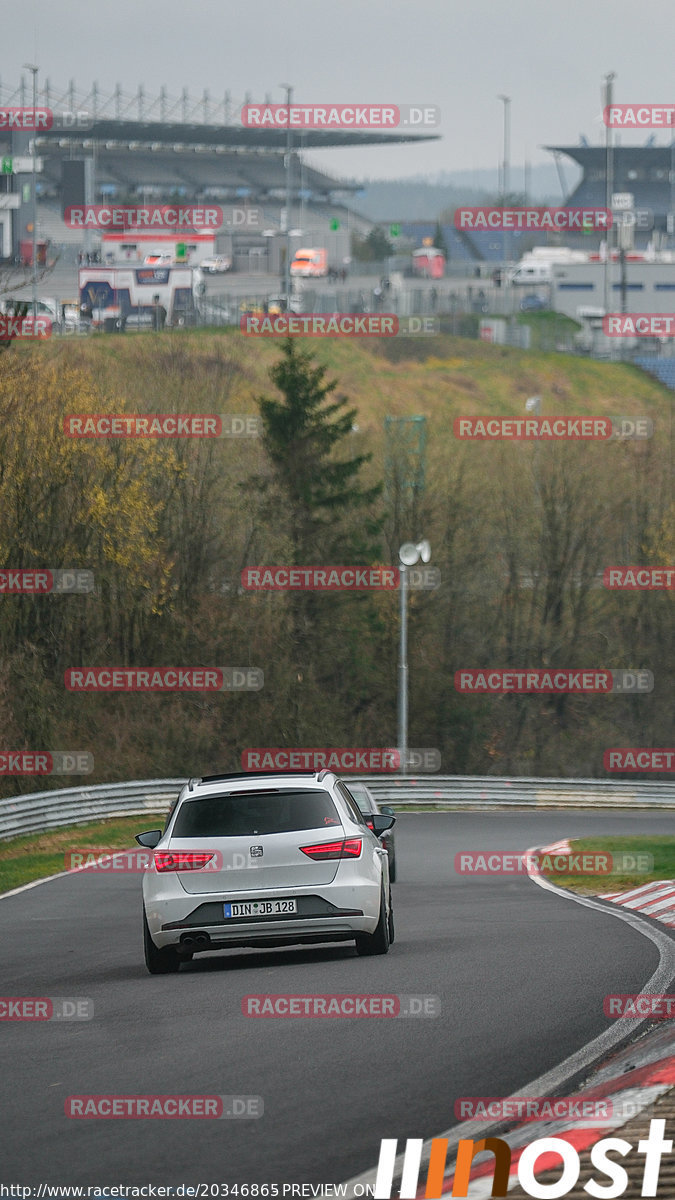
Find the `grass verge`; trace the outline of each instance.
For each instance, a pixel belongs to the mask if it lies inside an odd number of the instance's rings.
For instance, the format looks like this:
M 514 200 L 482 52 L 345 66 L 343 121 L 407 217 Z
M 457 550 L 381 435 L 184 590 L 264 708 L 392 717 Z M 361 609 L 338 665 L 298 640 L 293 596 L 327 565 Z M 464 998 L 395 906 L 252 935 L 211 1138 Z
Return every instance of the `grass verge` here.
M 619 869 L 600 875 L 545 875 L 554 885 L 585 895 L 594 895 L 627 891 L 653 881 L 666 880 L 675 880 L 675 836 L 658 838 L 640 837 L 600 837 L 569 840 L 573 852 L 602 852 L 613 856 L 613 863 L 620 859 Z M 649 869 L 637 870 L 638 855 L 650 857 Z M 637 861 L 631 869 L 631 857 Z
M 93 822 L 85 825 L 72 826 L 26 835 L 0 842 L 0 894 L 36 880 L 60 873 L 65 870 L 65 853 L 76 848 L 127 849 L 135 845 L 134 835 L 144 830 L 164 827 L 166 814 L 144 813 L 140 815 Z

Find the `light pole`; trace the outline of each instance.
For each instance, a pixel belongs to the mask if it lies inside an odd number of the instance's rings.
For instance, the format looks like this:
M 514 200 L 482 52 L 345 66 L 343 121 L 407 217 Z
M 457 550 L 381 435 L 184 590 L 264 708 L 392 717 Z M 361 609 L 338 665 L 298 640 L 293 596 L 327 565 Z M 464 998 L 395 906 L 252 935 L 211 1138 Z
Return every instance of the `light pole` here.
M 34 323 L 37 315 L 37 210 L 36 187 L 36 141 L 34 128 L 34 135 L 32 141 L 32 310 Z M 31 64 L 23 64 L 24 69 L 31 70 L 33 77 L 33 125 L 36 126 L 35 113 L 37 106 L 37 80 L 38 66 Z
M 607 210 L 611 210 L 613 186 L 613 155 L 612 128 L 608 121 L 606 125 L 606 169 L 605 206 Z M 608 227 L 606 235 L 606 250 L 604 268 L 604 316 L 609 313 L 611 305 L 611 277 L 612 259 L 611 254 L 612 242 L 611 231 Z M 613 100 L 613 90 L 612 85 L 615 78 L 615 73 L 611 72 L 605 76 L 604 98 L 604 107 L 611 107 Z
M 497 97 L 504 103 L 503 161 L 502 190 L 504 203 L 509 195 L 510 181 L 510 107 L 511 97 L 501 94 Z
M 400 588 L 400 634 L 398 679 L 399 683 L 398 694 L 398 737 L 397 741 L 400 758 L 400 770 L 402 775 L 407 775 L 408 737 L 408 672 L 407 649 L 407 592 L 408 588 L 407 569 L 421 560 L 425 563 L 430 562 L 431 550 L 429 541 L 423 540 L 418 543 L 404 543 L 399 550 Z
M 510 187 L 510 109 L 511 97 L 501 94 L 497 97 L 503 102 L 504 108 L 503 116 L 504 120 L 503 129 L 503 161 L 502 184 L 502 206 L 507 206 Z M 509 283 L 510 237 L 509 233 L 505 229 L 503 245 L 505 262 L 503 275 L 504 301 L 507 313 L 510 314 L 510 298 L 508 290 Z
M 286 300 L 286 311 L 290 312 L 290 233 L 291 223 L 290 218 L 291 196 L 291 162 L 292 146 L 291 115 L 292 87 L 287 84 L 280 84 L 286 91 L 287 121 L 286 156 L 286 249 L 284 278 L 285 282 L 284 288 Z

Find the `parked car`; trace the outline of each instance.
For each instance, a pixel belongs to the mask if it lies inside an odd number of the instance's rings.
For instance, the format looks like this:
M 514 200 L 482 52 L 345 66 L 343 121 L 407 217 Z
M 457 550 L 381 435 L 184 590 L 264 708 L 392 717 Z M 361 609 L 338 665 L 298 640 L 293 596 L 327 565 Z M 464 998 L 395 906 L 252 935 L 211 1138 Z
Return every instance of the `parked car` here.
M 345 783 L 331 772 L 228 774 L 189 780 L 170 813 L 164 831 L 156 829 L 137 835 L 136 842 L 155 851 L 143 878 L 143 931 L 146 967 L 152 975 L 175 972 L 195 954 L 235 947 L 277 946 L 354 940 L 358 955 L 386 954 L 394 937 L 388 854 L 379 838 L 393 825 L 396 817 L 373 813 L 370 828 Z
M 287 303 L 286 294 L 271 296 L 268 300 L 268 314 L 274 315 L 288 311 L 289 306 L 291 312 L 298 314 L 303 312 L 303 308 L 302 301 L 299 295 L 291 294 L 290 301 L 290 307 Z
M 394 815 L 394 810 L 386 805 L 379 805 L 367 785 L 356 781 L 347 781 L 346 785 L 356 801 L 370 828 L 373 829 L 373 819 L 375 814 Z M 383 843 L 389 854 L 389 871 L 391 883 L 396 880 L 396 865 L 394 831 L 392 826 L 382 837 Z
M 210 274 L 220 273 L 224 273 L 232 269 L 232 259 L 225 256 L 208 256 L 202 260 L 199 264 L 200 269 Z
M 547 303 L 542 297 L 535 294 L 526 294 L 520 303 L 520 311 L 527 312 L 541 311 L 547 309 Z
M 37 299 L 36 306 L 36 316 L 47 316 L 52 321 L 52 332 L 62 332 L 62 314 L 60 306 L 55 298 L 42 297 Z M 4 298 L 0 303 L 0 310 L 6 315 L 22 312 L 25 306 L 27 317 L 31 317 L 33 312 L 32 295 L 23 295 L 17 298 Z
M 173 255 L 169 253 L 157 250 L 146 255 L 143 261 L 145 265 L 163 266 L 170 265 L 174 263 Z

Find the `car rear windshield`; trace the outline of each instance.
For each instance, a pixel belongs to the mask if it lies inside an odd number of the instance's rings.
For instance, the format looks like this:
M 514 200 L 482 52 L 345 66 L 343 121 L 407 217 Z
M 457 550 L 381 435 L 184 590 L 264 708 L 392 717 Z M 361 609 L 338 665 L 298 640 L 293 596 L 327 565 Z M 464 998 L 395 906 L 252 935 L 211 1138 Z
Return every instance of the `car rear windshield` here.
M 281 789 L 276 791 L 265 791 L 211 796 L 185 801 L 181 807 L 171 836 L 176 838 L 238 836 L 248 836 L 341 826 L 340 818 L 329 793 L 321 789 Z

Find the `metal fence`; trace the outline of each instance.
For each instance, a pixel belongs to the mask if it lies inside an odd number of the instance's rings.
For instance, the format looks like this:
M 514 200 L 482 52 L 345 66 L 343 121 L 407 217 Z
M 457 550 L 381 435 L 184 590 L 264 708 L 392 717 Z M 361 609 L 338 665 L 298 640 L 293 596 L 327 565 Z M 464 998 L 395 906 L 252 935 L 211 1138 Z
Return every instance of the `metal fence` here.
M 675 782 L 658 782 L 594 779 L 547 779 L 462 776 L 435 776 L 407 778 L 377 775 L 352 777 L 367 784 L 378 801 L 396 806 L 409 805 L 428 809 L 436 806 L 447 809 L 514 807 L 558 807 L 562 808 L 613 807 L 675 809 Z M 48 791 L 0 799 L 0 840 L 62 827 L 115 817 L 166 812 L 186 781 L 181 779 L 139 781 Z

